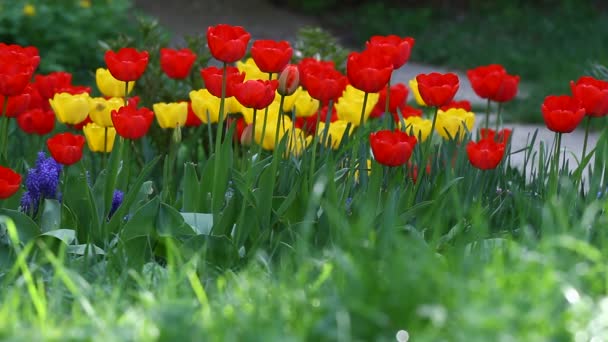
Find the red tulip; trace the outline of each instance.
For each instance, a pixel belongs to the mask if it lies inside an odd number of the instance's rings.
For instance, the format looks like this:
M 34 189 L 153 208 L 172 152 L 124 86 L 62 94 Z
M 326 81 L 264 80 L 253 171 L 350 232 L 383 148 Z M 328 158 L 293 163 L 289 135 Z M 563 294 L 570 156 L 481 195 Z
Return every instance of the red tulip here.
M 348 79 L 338 71 L 325 65 L 320 64 L 316 66 L 310 66 L 306 68 L 306 74 L 302 78 L 303 84 L 306 88 L 310 96 L 318 100 L 324 104 L 331 100 L 335 100 L 341 96 L 348 83 Z
M 223 69 L 216 67 L 209 67 L 201 69 L 200 74 L 204 81 L 206 89 L 213 95 L 221 99 L 222 82 L 223 76 Z M 236 67 L 228 66 L 226 76 L 227 78 L 225 98 L 234 96 L 234 86 L 243 82 L 246 76 L 244 72 L 242 74 Z
M 394 131 L 386 130 L 370 133 L 370 144 L 375 160 L 379 162 L 380 164 L 393 167 L 405 164 L 410 158 L 417 141 L 415 137 L 409 135 L 402 131 L 396 130 Z
M 188 101 L 188 115 L 185 124 L 186 127 L 196 127 L 201 126 L 202 122 L 194 112 L 192 108 L 192 105 L 190 101 Z
M 40 108 L 35 108 L 22 113 L 17 116 L 16 120 L 19 127 L 26 133 L 31 134 L 44 135 L 50 133 L 54 129 L 55 123 L 55 113 L 51 110 L 44 110 Z
M 43 98 L 47 100 L 53 98 L 56 93 L 58 89 L 67 88 L 71 87 L 72 78 L 72 74 L 65 72 L 53 72 L 46 75 L 35 75 L 35 80 L 34 84 L 39 93 Z
M 512 75 L 506 74 L 504 77 L 500 87 L 497 94 L 490 99 L 497 102 L 507 102 L 513 99 L 517 94 L 520 77 L 516 75 Z
M 348 56 L 347 65 L 347 76 L 351 85 L 358 89 L 368 93 L 376 93 L 383 89 L 389 82 L 393 69 L 393 65 L 390 56 L 382 55 L 380 50 L 366 50 L 361 53 L 353 52 Z
M 225 24 L 220 24 L 213 27 L 208 27 L 207 32 L 207 40 L 210 51 L 214 58 L 225 63 L 233 63 L 242 58 L 245 54 L 247 46 L 251 36 L 242 26 L 233 26 Z
M 398 83 L 390 86 L 389 105 L 389 111 L 393 116 L 397 116 L 397 109 L 406 103 L 409 92 L 408 88 L 402 83 Z M 379 97 L 377 103 L 369 116 L 373 118 L 382 116 L 386 108 L 387 86 L 379 92 Z
M 500 163 L 503 158 L 505 149 L 505 144 L 501 142 L 497 142 L 491 138 L 484 138 L 476 142 L 470 141 L 466 148 L 468 157 L 471 164 L 476 168 L 484 170 L 495 169 Z
M 491 139 L 496 141 L 500 143 L 507 143 L 509 140 L 512 132 L 510 129 L 506 129 L 506 128 L 498 131 L 498 132 L 492 129 L 486 128 L 482 128 L 481 127 L 480 132 L 481 139 Z
M 160 64 L 161 68 L 167 76 L 173 79 L 183 79 L 188 76 L 195 61 L 197 56 L 189 48 L 184 48 L 180 50 L 167 48 L 160 48 Z
M 65 165 L 71 165 L 76 163 L 82 158 L 83 148 L 86 141 L 85 140 L 84 136 L 79 135 L 75 135 L 71 133 L 59 133 L 47 140 L 47 146 L 52 157 L 59 163 Z
M 142 107 L 138 109 L 135 105 L 130 104 L 127 106 L 123 106 L 117 110 L 113 110 L 111 114 L 113 124 L 116 131 L 121 137 L 134 140 L 145 136 L 151 125 L 154 119 L 154 114 L 152 110 Z
M 585 116 L 585 108 L 583 108 L 578 100 L 572 97 L 565 95 L 557 96 L 551 95 L 546 97 L 541 107 L 543 118 L 548 129 L 555 132 L 562 133 L 570 133 L 575 129 Z
M 19 189 L 22 179 L 20 175 L 11 169 L 6 167 L 0 166 L 0 199 L 6 199 L 10 197 L 16 193 Z
M 396 35 L 390 35 L 386 36 L 372 36 L 366 44 L 368 49 L 378 49 L 382 55 L 389 55 L 394 69 L 397 69 L 404 65 L 409 59 L 413 47 L 415 43 L 414 38 L 408 37 L 402 38 Z
M 278 80 L 278 86 L 277 90 L 279 94 L 287 96 L 291 95 L 295 92 L 298 87 L 300 82 L 299 71 L 298 67 L 294 65 L 287 65 L 280 74 Z
M 575 83 L 571 81 L 570 83 L 573 95 L 576 99 L 580 101 L 586 112 L 587 117 L 588 116 L 600 117 L 608 114 L 608 82 L 600 80 L 587 76 L 583 76 Z
M 15 117 L 21 113 L 26 111 L 29 109 L 31 96 L 28 92 L 28 87 L 32 87 L 28 85 L 22 94 L 17 95 L 8 97 L 6 105 L 5 113 L 0 113 L 0 116 L 6 115 L 8 117 Z M 0 108 L 4 108 L 5 102 L 6 97 L 0 95 Z
M 308 88 L 307 83 L 306 77 L 308 74 L 312 74 L 316 73 L 319 69 L 327 68 L 335 70 L 335 66 L 333 61 L 320 61 L 314 58 L 310 57 L 306 57 L 301 60 L 299 64 L 297 65 L 300 77 L 300 83 L 304 88 Z
M 141 77 L 147 66 L 149 58 L 149 55 L 147 51 L 138 51 L 134 48 L 122 48 L 117 52 L 110 50 L 105 52 L 105 62 L 112 76 L 118 80 L 126 82 L 135 81 Z
M 495 64 L 485 66 L 481 66 L 467 71 L 467 76 L 471 84 L 473 89 L 478 96 L 498 102 L 506 102 L 511 100 L 517 93 L 520 77 L 515 75 L 509 75 L 503 66 Z
M 258 40 L 253 43 L 251 50 L 251 55 L 260 71 L 268 73 L 280 73 L 290 61 L 293 53 L 293 50 L 288 41 L 262 40 Z
M 429 74 L 421 74 L 416 77 L 420 94 L 425 103 L 429 106 L 441 107 L 451 102 L 455 95 L 459 87 L 459 83 L 458 76 L 453 73 L 442 74 L 433 72 Z
M 39 63 L 39 58 L 37 49 L 32 47 L 23 47 L 16 45 L 7 45 L 0 42 L 0 95 L 7 96 L 13 96 L 21 94 L 31 79 L 33 74 Z
M 274 100 L 275 94 L 278 84 L 277 80 L 268 81 L 270 80 L 250 80 L 243 83 L 235 85 L 234 90 L 236 99 L 244 106 L 248 108 L 261 109 L 268 107 L 272 102 Z
M 449 103 L 439 108 L 443 111 L 446 111 L 453 108 L 456 109 L 460 108 L 465 110 L 465 111 L 469 112 L 472 110 L 470 102 L 466 100 L 462 100 L 458 101 L 452 101 Z

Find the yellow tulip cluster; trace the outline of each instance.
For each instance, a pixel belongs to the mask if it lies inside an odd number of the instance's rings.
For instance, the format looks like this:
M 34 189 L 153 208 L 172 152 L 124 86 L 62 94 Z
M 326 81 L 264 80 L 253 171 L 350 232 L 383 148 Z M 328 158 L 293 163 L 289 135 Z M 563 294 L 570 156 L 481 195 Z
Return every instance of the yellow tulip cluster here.
M 364 92 L 355 88 L 352 85 L 348 85 L 342 95 L 335 104 L 335 108 L 339 119 L 350 123 L 356 127 L 360 124 L 360 121 L 364 98 Z M 379 98 L 379 93 L 370 93 L 369 92 L 364 115 L 364 122 L 366 122 L 370 115 Z
M 465 109 L 459 108 L 452 108 L 446 111 L 439 110 L 437 115 L 436 130 L 444 139 L 451 139 L 462 140 L 467 133 L 473 130 L 475 119 L 474 113 L 466 111 Z

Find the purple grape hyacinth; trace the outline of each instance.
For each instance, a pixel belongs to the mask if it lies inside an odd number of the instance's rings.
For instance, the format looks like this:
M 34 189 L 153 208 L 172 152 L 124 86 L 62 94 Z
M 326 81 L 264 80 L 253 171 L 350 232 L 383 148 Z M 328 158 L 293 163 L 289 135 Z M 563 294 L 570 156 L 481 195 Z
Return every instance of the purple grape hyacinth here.
M 58 192 L 58 188 L 60 176 L 63 167 L 51 157 L 47 158 L 44 152 L 39 152 L 34 168 L 29 169 L 26 177 L 25 184 L 26 190 L 23 194 L 21 200 L 21 210 L 33 216 L 37 213 L 41 201 L 45 199 L 56 199 L 60 200 L 61 196 Z

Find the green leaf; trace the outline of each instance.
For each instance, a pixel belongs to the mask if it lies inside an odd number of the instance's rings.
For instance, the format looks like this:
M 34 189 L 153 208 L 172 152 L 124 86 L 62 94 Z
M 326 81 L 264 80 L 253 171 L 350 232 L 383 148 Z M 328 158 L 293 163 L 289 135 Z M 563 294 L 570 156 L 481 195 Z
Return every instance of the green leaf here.
M 43 208 L 40 220 L 40 228 L 42 232 L 48 232 L 54 230 L 59 229 L 61 222 L 61 217 L 62 205 L 57 200 L 51 199 L 45 199 L 43 204 Z
M 76 237 L 76 233 L 74 230 L 70 229 L 55 229 L 57 230 L 48 231 L 40 235 L 43 236 L 48 236 L 53 237 L 61 241 L 67 245 L 71 244 L 75 241 Z
M 81 173 L 79 175 L 68 175 L 64 188 L 63 199 L 65 204 L 76 216 L 78 223 L 75 227 L 77 227 L 77 233 L 79 241 L 88 241 L 92 232 L 97 234 L 100 230 L 100 223 L 98 214 L 93 196 L 87 182 L 86 174 Z
M 206 234 L 206 235 L 210 234 L 211 230 L 213 226 L 213 215 L 208 213 L 202 213 L 186 212 L 181 214 L 185 222 L 191 226 L 197 234 Z
M 169 237 L 178 237 L 186 235 L 194 235 L 196 234 L 193 228 L 185 222 L 181 214 L 174 208 L 164 203 L 160 203 L 160 206 L 156 220 L 156 231 L 158 236 Z
M 143 169 L 135 181 L 125 195 L 122 203 L 111 218 L 107 226 L 108 233 L 116 233 L 120 230 L 120 226 L 123 221 L 123 219 L 131 209 L 132 205 L 139 202 L 147 199 L 153 192 L 153 186 L 151 181 L 145 182 L 145 179 L 148 177 L 156 163 L 160 160 L 160 155 L 148 163 Z
M 80 244 L 78 245 L 69 245 L 67 248 L 67 253 L 71 254 L 80 255 L 105 255 L 105 251 L 99 247 L 94 245 L 88 244 Z
M 36 223 L 27 215 L 19 211 L 1 208 L 0 211 L 0 216 L 4 215 L 10 218 L 14 221 L 19 237 L 20 241 L 26 243 L 32 240 L 40 235 L 40 229 Z
M 187 163 L 185 166 L 184 171 L 183 188 L 182 192 L 183 202 L 182 210 L 188 212 L 193 212 L 199 210 L 200 188 L 200 183 L 198 178 L 195 164 L 191 163 Z
M 126 241 L 140 237 L 146 237 L 154 235 L 155 233 L 156 218 L 159 210 L 160 202 L 159 198 L 155 197 L 136 211 L 128 222 L 123 227 L 121 234 L 121 239 Z

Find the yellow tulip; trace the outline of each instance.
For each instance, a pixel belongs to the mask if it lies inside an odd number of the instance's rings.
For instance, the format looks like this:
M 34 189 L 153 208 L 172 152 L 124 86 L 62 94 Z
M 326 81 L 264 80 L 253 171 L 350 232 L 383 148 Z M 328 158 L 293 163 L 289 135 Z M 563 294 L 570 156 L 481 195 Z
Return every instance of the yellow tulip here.
M 409 81 L 409 86 L 412 93 L 413 94 L 417 104 L 420 106 L 426 106 L 426 104 L 422 98 L 419 92 L 418 85 L 416 78 L 414 78 Z
M 286 96 L 284 96 L 283 105 L 283 111 L 284 113 L 291 112 L 294 108 L 296 99 L 297 99 L 298 94 L 297 89 L 293 94 Z M 277 92 L 279 91 L 277 91 L 274 98 L 273 102 L 278 102 L 276 103 L 280 104 L 281 98 L 282 95 Z M 300 89 L 302 88 L 297 88 Z
M 425 141 L 429 136 L 431 132 L 432 126 L 432 120 L 422 118 L 417 116 L 413 116 L 405 119 L 405 132 L 416 137 L 420 143 L 421 142 Z
M 338 149 L 342 141 L 343 137 L 347 134 L 351 134 L 353 130 L 353 125 L 346 121 L 342 120 L 337 120 L 329 124 L 328 131 L 327 142 L 332 149 Z M 322 140 L 325 130 L 325 123 L 320 122 L 317 130 L 317 134 Z M 350 131 L 347 132 L 347 128 L 349 124 L 350 124 Z
M 186 121 L 188 112 L 188 106 L 186 102 L 175 103 L 156 103 L 152 106 L 158 123 L 161 128 L 170 128 L 183 127 Z
M 106 153 L 111 152 L 113 148 L 116 135 L 116 130 L 112 127 L 103 127 L 94 123 L 90 123 L 83 127 L 83 131 L 89 148 L 92 152 L 106 152 Z M 104 142 L 105 144 L 105 151 L 104 150 Z
M 219 112 L 221 99 L 213 95 L 206 89 L 201 89 L 197 90 L 193 90 L 188 94 L 191 100 L 193 112 L 204 123 L 217 123 L 219 120 Z M 225 108 L 224 115 L 225 119 L 229 113 L 238 113 L 242 111 L 242 105 L 237 101 L 235 97 L 230 97 L 225 99 L 224 108 Z
M 235 114 L 233 113 L 238 113 L 242 112 L 242 108 L 244 108 L 236 98 L 236 97 L 232 96 L 225 99 L 225 112 Z M 219 111 L 219 106 L 218 109 Z
M 275 141 L 277 125 L 279 125 L 279 133 L 277 142 L 280 142 L 285 134 L 291 131 L 292 125 L 291 119 L 284 115 L 280 116 L 272 113 L 270 111 L 264 129 L 264 116 L 262 115 L 257 117 L 255 125 L 255 129 L 254 136 L 256 143 L 260 144 L 265 150 L 273 150 L 275 147 Z
M 210 123 L 217 123 L 219 120 L 219 111 L 220 99 L 214 96 L 206 89 L 202 89 L 198 90 L 192 90 L 189 94 L 191 100 L 192 108 L 197 117 L 205 124 Z
M 344 92 L 335 105 L 335 109 L 340 120 L 344 120 L 349 122 L 354 126 L 358 126 L 360 123 L 361 115 L 365 93 L 349 85 Z M 375 93 L 369 93 L 364 115 L 364 122 L 367 120 L 379 98 L 379 94 Z
M 95 98 L 89 98 L 89 116 L 93 122 L 100 126 L 105 127 L 112 127 L 113 123 L 111 118 L 111 114 L 112 110 L 117 110 L 124 105 L 124 99 L 115 97 L 105 100 L 107 99 L 100 97 Z
M 269 74 L 261 71 L 255 63 L 254 58 L 248 58 L 245 62 L 237 61 L 237 67 L 240 72 L 245 72 L 245 81 L 250 80 L 269 80 Z M 278 74 L 274 73 L 271 79 L 278 79 Z
M 59 121 L 66 124 L 78 124 L 85 120 L 89 112 L 89 95 L 85 93 L 74 95 L 67 93 L 58 93 L 51 99 L 48 100 Z
M 439 110 L 437 115 L 436 130 L 444 139 L 453 139 L 462 140 L 465 134 L 473 129 L 475 118 L 474 113 L 466 111 L 465 109 L 459 108 L 452 108 L 446 111 Z
M 125 82 L 115 79 L 111 74 L 108 69 L 98 68 L 96 71 L 96 83 L 99 90 L 104 96 L 109 97 L 125 97 Z M 129 82 L 128 89 L 128 93 L 131 92 L 136 82 Z
M 292 96 L 296 96 L 294 104 L 295 113 L 297 117 L 309 117 L 313 115 L 318 112 L 319 106 L 319 101 L 313 98 L 309 95 L 308 91 L 299 88 Z
M 251 108 L 242 107 L 241 112 L 246 123 L 249 124 L 253 123 L 253 109 Z M 268 106 L 268 117 L 274 116 L 278 116 L 279 112 L 280 104 L 279 102 L 273 102 Z M 264 116 L 266 112 L 266 109 L 257 110 L 256 117 L 257 115 L 257 119 Z
M 91 1 L 89 0 L 83 0 L 79 1 L 79 3 L 80 7 L 85 8 L 90 8 L 91 6 Z

